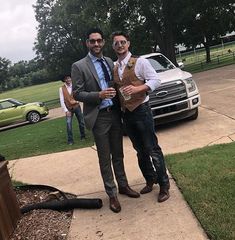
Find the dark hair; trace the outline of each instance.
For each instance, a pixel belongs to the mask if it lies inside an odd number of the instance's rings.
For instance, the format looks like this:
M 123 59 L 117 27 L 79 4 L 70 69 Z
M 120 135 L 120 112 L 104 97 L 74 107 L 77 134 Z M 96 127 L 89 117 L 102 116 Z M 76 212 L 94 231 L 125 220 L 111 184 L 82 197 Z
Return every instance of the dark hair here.
M 123 36 L 128 40 L 126 41 L 130 41 L 130 38 L 128 34 L 122 31 L 116 31 L 112 33 L 111 36 L 112 42 L 115 36 Z
M 67 77 L 71 77 L 70 73 L 62 75 L 61 74 L 60 78 L 62 82 L 66 82 L 65 81 Z
M 90 39 L 89 38 L 92 33 L 99 33 L 101 35 L 102 39 L 104 39 L 104 35 L 101 29 L 99 28 L 92 28 L 88 30 L 86 35 L 86 39 Z

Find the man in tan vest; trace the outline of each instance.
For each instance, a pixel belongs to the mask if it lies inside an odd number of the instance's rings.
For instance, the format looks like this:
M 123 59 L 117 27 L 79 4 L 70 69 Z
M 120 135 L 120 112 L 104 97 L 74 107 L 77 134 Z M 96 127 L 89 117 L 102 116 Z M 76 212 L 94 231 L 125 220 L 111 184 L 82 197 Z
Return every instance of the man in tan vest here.
M 64 82 L 64 85 L 59 89 L 59 93 L 61 106 L 66 115 L 67 135 L 68 144 L 71 145 L 74 143 L 73 137 L 72 126 L 72 122 L 74 113 L 76 117 L 79 125 L 80 134 L 80 138 L 81 140 L 85 139 L 85 126 L 84 122 L 83 115 L 79 102 L 75 100 L 72 94 L 72 81 L 70 75 L 66 75 L 62 77 L 62 82 Z
M 117 87 L 122 110 L 123 110 L 123 120 L 126 127 L 126 131 L 132 142 L 133 146 L 137 152 L 138 163 L 142 173 L 146 181 L 146 186 L 139 193 L 144 194 L 152 191 L 153 185 L 155 183 L 159 183 L 160 187 L 160 191 L 158 197 L 158 202 L 163 202 L 169 198 L 169 190 L 170 186 L 169 182 L 169 178 L 166 172 L 165 162 L 163 154 L 158 142 L 154 127 L 154 122 L 149 104 L 149 97 L 147 93 L 148 91 L 152 91 L 159 87 L 161 83 L 155 71 L 147 60 L 143 58 L 134 58 L 129 51 L 130 42 L 128 35 L 122 32 L 115 32 L 112 34 L 113 48 L 118 58 L 116 65 L 114 68 L 114 81 Z

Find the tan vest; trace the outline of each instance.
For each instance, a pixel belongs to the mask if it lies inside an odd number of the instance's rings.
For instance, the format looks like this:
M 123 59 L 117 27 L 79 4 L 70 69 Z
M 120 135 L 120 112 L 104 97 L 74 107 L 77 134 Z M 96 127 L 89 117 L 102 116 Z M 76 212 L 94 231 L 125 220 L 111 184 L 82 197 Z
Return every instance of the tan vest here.
M 146 97 L 146 93 L 141 93 L 133 94 L 131 95 L 131 99 L 125 101 L 119 90 L 120 87 L 130 85 L 136 86 L 143 85 L 144 83 L 144 81 L 139 80 L 135 74 L 134 70 L 137 59 L 138 58 L 133 58 L 131 57 L 128 62 L 127 65 L 124 70 L 122 80 L 120 80 L 118 73 L 118 69 L 117 64 L 114 68 L 114 82 L 116 83 L 118 91 L 120 101 L 122 109 L 125 110 L 126 108 L 130 111 L 132 111 L 136 108 L 141 104 L 142 104 L 144 100 Z
M 72 94 L 69 94 L 69 93 L 65 85 L 63 85 L 62 88 L 63 95 L 64 97 L 64 101 L 65 105 L 69 111 L 70 111 L 78 107 L 79 106 L 79 102 L 78 104 L 77 102 L 74 98 Z

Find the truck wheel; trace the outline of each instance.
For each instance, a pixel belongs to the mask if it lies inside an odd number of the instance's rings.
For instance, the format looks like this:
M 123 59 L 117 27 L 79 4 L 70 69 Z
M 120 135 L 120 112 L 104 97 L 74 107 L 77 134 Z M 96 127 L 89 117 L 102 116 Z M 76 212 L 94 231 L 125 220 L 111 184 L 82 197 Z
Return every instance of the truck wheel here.
M 35 111 L 30 111 L 32 112 L 29 112 L 27 116 L 27 120 L 31 123 L 36 123 L 40 121 L 41 117 L 39 113 Z
M 196 112 L 191 116 L 187 119 L 189 120 L 196 120 L 198 117 L 198 108 L 196 108 Z

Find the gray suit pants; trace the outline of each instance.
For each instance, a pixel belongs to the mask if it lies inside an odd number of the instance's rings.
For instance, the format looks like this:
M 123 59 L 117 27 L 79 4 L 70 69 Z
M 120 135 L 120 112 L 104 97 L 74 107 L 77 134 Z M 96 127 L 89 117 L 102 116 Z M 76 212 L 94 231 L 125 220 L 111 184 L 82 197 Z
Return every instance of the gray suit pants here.
M 117 195 L 117 188 L 115 183 L 113 174 L 112 167 L 113 166 L 114 173 L 119 187 L 124 187 L 128 184 L 124 168 L 123 157 L 124 157 L 123 152 L 123 138 L 122 133 L 120 116 L 118 112 L 114 110 L 108 112 L 105 110 L 100 110 L 95 124 L 93 129 L 92 129 L 97 149 L 98 155 L 101 174 L 106 192 L 110 198 Z

